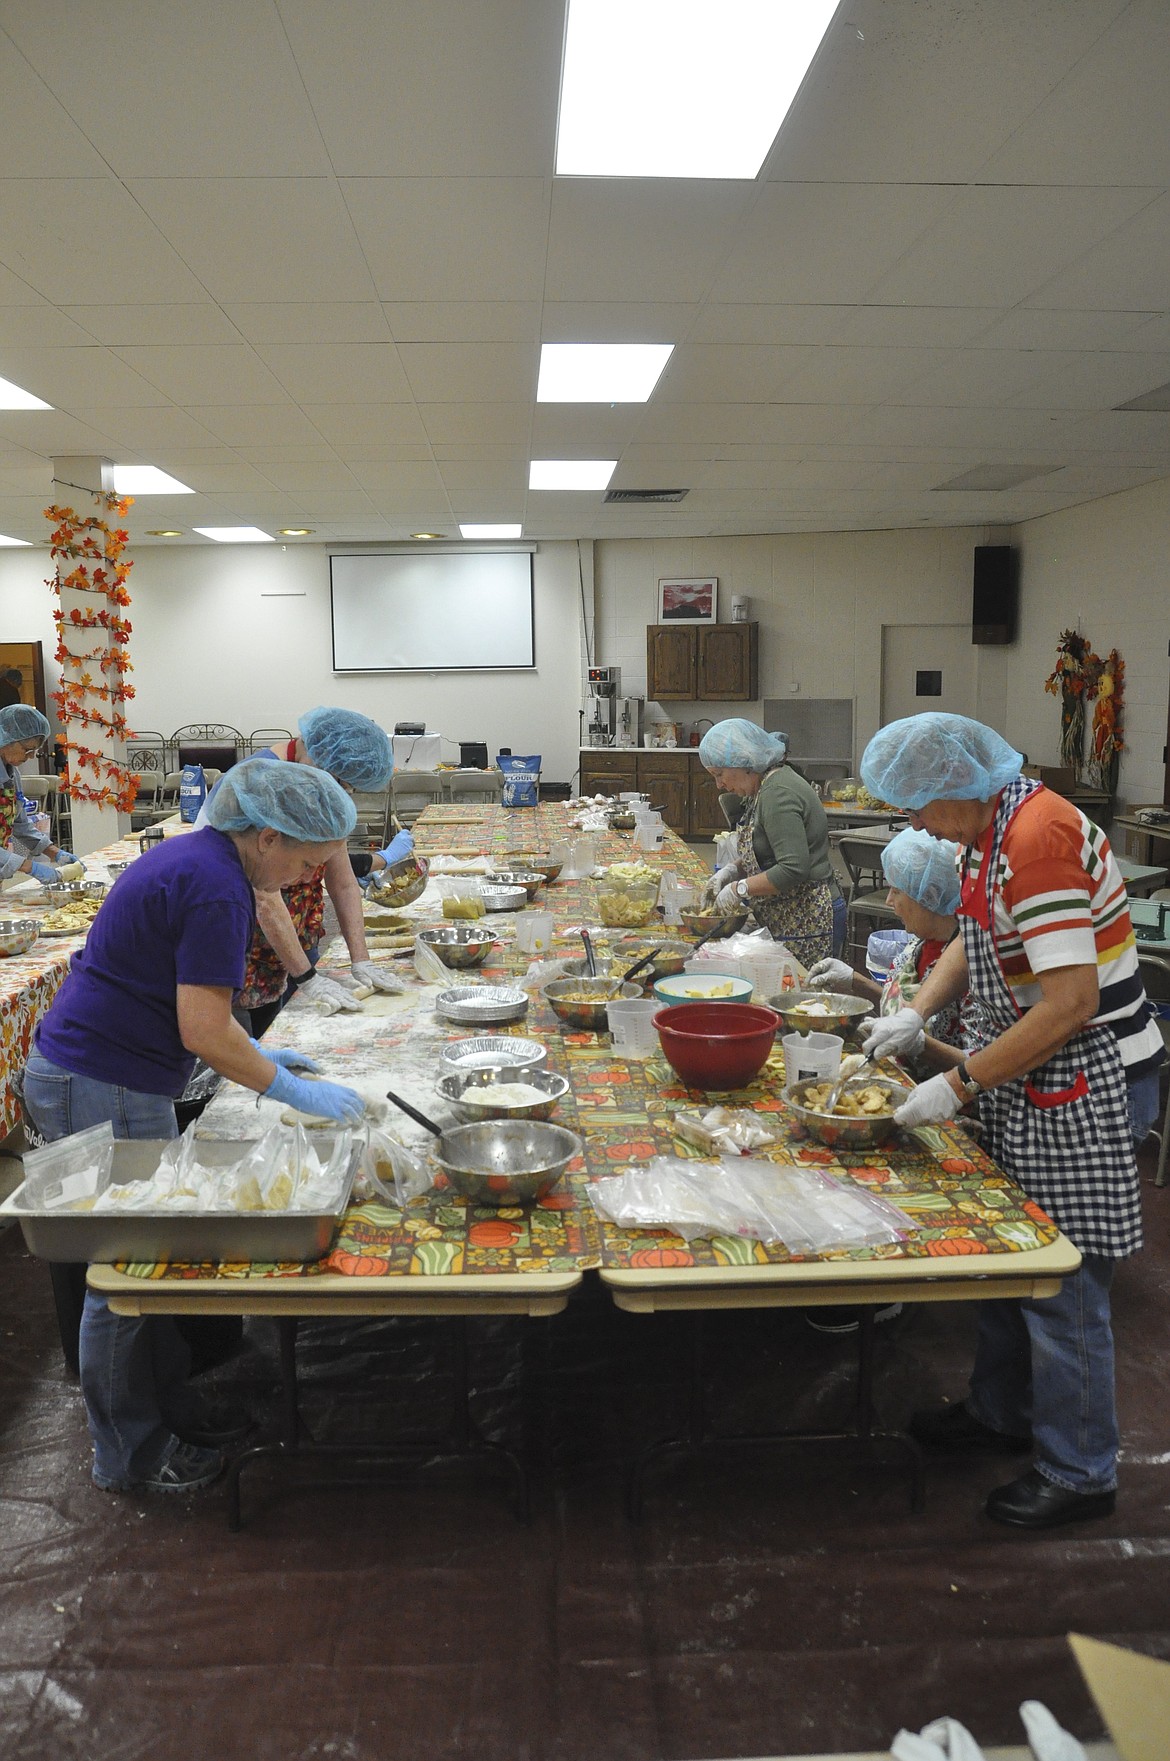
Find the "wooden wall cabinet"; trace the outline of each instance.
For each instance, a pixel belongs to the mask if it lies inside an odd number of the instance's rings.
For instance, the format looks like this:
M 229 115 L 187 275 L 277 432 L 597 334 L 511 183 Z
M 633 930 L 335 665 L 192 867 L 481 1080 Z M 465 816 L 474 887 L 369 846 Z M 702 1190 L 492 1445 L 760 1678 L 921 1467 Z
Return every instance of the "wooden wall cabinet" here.
M 645 751 L 613 749 L 582 751 L 580 761 L 580 785 L 582 794 L 615 796 L 634 788 L 648 795 L 652 804 L 662 809 L 664 821 L 680 836 L 698 839 L 713 837 L 727 830 L 715 784 L 692 748 Z
M 688 837 L 694 838 L 714 837 L 727 831 L 728 826 L 719 803 L 719 793 L 713 777 L 703 766 L 696 756 L 692 763 Z
M 580 785 L 582 794 L 616 797 L 624 792 L 638 789 L 637 772 L 638 753 L 630 750 L 600 749 L 580 753 Z
M 637 788 L 649 796 L 651 805 L 661 809 L 664 821 L 671 829 L 685 838 L 689 832 L 691 759 L 687 750 L 665 750 L 653 752 L 638 752 Z
M 680 700 L 753 701 L 759 697 L 758 668 L 758 622 L 692 626 L 676 624 L 654 625 L 647 628 L 647 697 L 657 700 Z

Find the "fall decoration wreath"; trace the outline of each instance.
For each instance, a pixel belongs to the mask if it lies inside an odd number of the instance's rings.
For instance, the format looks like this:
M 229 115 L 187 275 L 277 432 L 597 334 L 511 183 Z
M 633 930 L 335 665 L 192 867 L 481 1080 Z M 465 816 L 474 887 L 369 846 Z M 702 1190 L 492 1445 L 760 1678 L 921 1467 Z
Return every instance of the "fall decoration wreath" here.
M 112 738 L 124 739 L 129 731 L 123 707 L 135 694 L 125 675 L 132 670 L 127 647 L 132 627 L 124 613 L 131 603 L 126 584 L 133 563 L 122 560 L 129 533 L 108 523 L 99 513 L 85 517 L 69 507 L 51 505 L 44 513 L 53 524 L 50 552 L 56 563 L 56 575 L 45 583 L 59 596 L 54 616 L 57 633 L 56 659 L 63 669 L 60 688 L 52 694 L 64 729 L 60 743 L 68 756 L 63 792 L 75 800 L 89 800 L 129 813 L 138 792 L 139 777 L 85 742 L 84 729 L 99 729 Z M 110 515 L 125 516 L 133 500 L 101 492 L 93 500 Z M 73 606 L 67 613 L 60 601 L 62 588 L 93 597 L 92 611 Z M 90 649 L 82 646 L 96 629 L 106 636 Z M 81 740 L 70 737 L 72 728 L 82 730 Z M 93 783 L 82 778 L 83 770 L 92 773 Z

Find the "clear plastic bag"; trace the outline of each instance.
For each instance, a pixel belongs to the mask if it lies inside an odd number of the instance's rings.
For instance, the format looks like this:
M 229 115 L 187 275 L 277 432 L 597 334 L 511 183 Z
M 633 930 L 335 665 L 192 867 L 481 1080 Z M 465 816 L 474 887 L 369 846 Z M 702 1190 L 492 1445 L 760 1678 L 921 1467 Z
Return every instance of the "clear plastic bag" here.
M 671 1122 L 672 1130 L 685 1141 L 709 1153 L 746 1155 L 752 1150 L 778 1141 L 781 1133 L 770 1125 L 765 1118 L 750 1109 L 733 1109 L 715 1107 L 703 1112 L 683 1112 L 675 1115 Z
M 29 1208 L 53 1209 L 86 1208 L 108 1188 L 114 1152 L 112 1123 L 105 1121 L 88 1129 L 26 1153 L 23 1160 L 25 1186 L 23 1200 Z
M 402 1208 L 432 1188 L 434 1171 L 429 1163 L 408 1150 L 389 1134 L 378 1130 L 370 1130 L 362 1156 L 359 1173 L 385 1202 Z
M 324 1212 L 338 1208 L 351 1158 L 352 1133 L 346 1128 L 338 1132 L 324 1161 L 318 1145 L 301 1126 L 275 1125 L 230 1164 L 205 1161 L 206 1143 L 196 1138 L 194 1123 L 183 1135 L 165 1145 L 157 1170 L 147 1179 L 108 1185 L 92 1208 L 102 1211 L 159 1210 L 205 1213 L 279 1211 Z

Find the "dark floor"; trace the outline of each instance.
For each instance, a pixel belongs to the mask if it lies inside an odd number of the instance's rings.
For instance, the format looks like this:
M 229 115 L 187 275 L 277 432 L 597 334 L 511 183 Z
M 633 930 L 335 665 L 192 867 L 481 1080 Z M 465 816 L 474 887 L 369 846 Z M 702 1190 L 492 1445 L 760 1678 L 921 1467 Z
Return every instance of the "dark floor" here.
M 685 1336 L 675 1320 L 617 1316 L 592 1279 L 586 1297 L 553 1323 L 484 1323 L 472 1342 L 476 1414 L 487 1435 L 515 1434 L 518 1326 L 527 1326 L 531 1377 L 543 1402 L 542 1472 L 531 1526 L 516 1523 L 494 1476 L 441 1465 L 392 1487 L 281 1492 L 254 1469 L 244 1532 L 226 1532 L 222 1489 L 188 1500 L 107 1496 L 92 1488 L 80 1395 L 61 1367 L 45 1272 L 10 1233 L 0 1239 L 0 1755 L 52 1760 L 290 1761 L 304 1757 L 365 1761 L 473 1757 L 478 1761 L 640 1761 L 884 1748 L 898 1727 L 949 1711 L 986 1743 L 1019 1742 L 1018 1701 L 1039 1696 L 1083 1739 L 1102 1732 L 1062 1638 L 1075 1629 L 1170 1658 L 1170 1190 L 1147 1189 L 1149 1249 L 1121 1272 L 1116 1302 L 1125 1462 L 1117 1516 L 1046 1537 L 1012 1534 L 980 1516 L 985 1492 L 1016 1469 L 991 1458 L 931 1465 L 927 1514 L 911 1516 L 899 1467 L 819 1448 L 673 1464 L 655 1476 L 640 1529 L 622 1517 L 620 1468 L 623 1428 L 668 1429 L 684 1403 Z M 302 1348 L 306 1412 L 315 1430 L 442 1425 L 444 1340 L 424 1322 L 389 1325 L 307 1325 Z M 852 1348 L 781 1313 L 717 1318 L 711 1360 L 726 1367 L 719 1414 L 730 1427 L 848 1410 Z M 951 1305 L 912 1311 L 881 1336 L 878 1394 L 889 1418 L 962 1388 L 971 1339 L 971 1311 Z M 272 1335 L 258 1325 L 242 1353 L 212 1379 L 272 1417 Z

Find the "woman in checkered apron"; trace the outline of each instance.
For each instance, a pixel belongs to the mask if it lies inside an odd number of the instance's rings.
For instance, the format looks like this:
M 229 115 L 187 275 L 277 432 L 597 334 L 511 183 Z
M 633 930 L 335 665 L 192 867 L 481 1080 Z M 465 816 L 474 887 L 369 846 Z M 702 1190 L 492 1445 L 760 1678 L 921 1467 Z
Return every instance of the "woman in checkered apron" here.
M 844 937 L 845 908 L 832 873 L 828 851 L 828 823 L 820 800 L 810 783 L 786 763 L 787 736 L 771 733 L 743 718 L 727 718 L 707 731 L 699 747 L 700 760 L 715 779 L 724 813 L 736 830 L 736 861 L 717 870 L 708 889 L 724 914 L 749 908 L 757 923 L 808 967 L 831 955 Z
M 980 1305 L 979 1337 L 969 1393 L 965 1402 L 913 1416 L 910 1431 L 929 1448 L 1034 1453 L 1031 1470 L 989 1495 L 986 1513 L 1002 1522 L 1033 1529 L 1110 1513 L 1114 1507 L 1118 1448 L 1109 1293 L 1116 1263 L 1141 1247 L 1140 1194 L 1133 1146 L 1156 1114 L 1158 1068 L 1165 1054 L 1140 981 L 1123 883 L 1104 834 L 1067 802 L 1020 775 L 1022 760 L 994 731 L 966 718 L 926 714 L 889 725 L 870 742 L 861 765 L 866 786 L 909 810 L 912 825 L 960 843 L 962 940 L 952 943 L 911 1005 L 877 1024 L 865 1048 L 880 1055 L 917 1050 L 925 1017 L 967 988 L 985 1010 L 985 1024 L 964 1063 L 919 1085 L 895 1116 L 905 1127 L 947 1121 L 976 1099 L 989 1152 L 1079 1248 L 1083 1264 L 1054 1298 L 989 1301 Z

